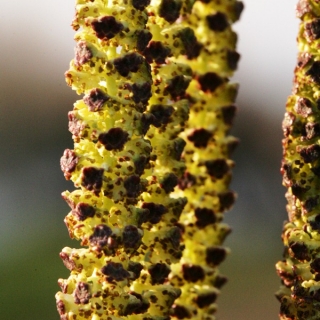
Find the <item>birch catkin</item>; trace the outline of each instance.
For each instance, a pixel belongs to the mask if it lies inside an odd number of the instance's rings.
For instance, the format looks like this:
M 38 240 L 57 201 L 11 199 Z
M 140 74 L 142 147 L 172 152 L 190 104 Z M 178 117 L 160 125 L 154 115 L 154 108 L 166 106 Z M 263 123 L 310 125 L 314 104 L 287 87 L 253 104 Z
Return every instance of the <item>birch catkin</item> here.
M 61 167 L 66 178 L 72 180 L 77 190 L 62 193 L 71 209 L 65 220 L 70 236 L 81 241 L 82 249 L 63 248 L 60 256 L 71 274 L 67 280 L 59 279 L 61 291 L 56 294 L 57 307 L 61 318 L 74 320 L 151 319 L 187 318 L 214 319 L 215 296 L 226 279 L 219 275 L 216 266 L 225 258 L 226 250 L 220 246 L 230 229 L 221 223 L 222 213 L 232 205 L 235 196 L 228 189 L 232 164 L 229 158 L 230 151 L 237 141 L 227 135 L 235 108 L 233 104 L 238 86 L 229 83 L 228 79 L 236 67 L 239 56 L 234 50 L 236 38 L 229 25 L 238 19 L 243 7 L 242 3 L 234 0 L 219 1 L 131 0 L 110 1 L 102 0 L 77 0 L 76 15 L 72 25 L 77 30 L 75 55 L 66 74 L 67 83 L 83 97 L 69 114 L 69 129 L 73 136 L 74 150 L 66 149 L 61 160 Z
M 285 247 L 284 260 L 277 263 L 276 267 L 283 284 L 277 295 L 281 303 L 280 319 L 311 320 L 320 319 L 320 217 L 319 213 L 320 171 L 320 148 L 319 144 L 320 128 L 319 123 L 320 89 L 320 59 L 319 50 L 320 28 L 320 5 L 318 1 L 300 0 L 296 12 L 301 21 L 299 29 L 298 40 L 299 55 L 295 73 L 293 91 L 287 102 L 286 112 L 283 124 L 284 137 L 283 142 L 283 161 L 282 165 L 283 183 L 288 189 L 286 196 L 288 202 L 287 209 L 289 217 L 289 221 L 285 223 L 282 236 Z
M 230 231 L 229 225 L 222 223 L 223 213 L 231 207 L 235 198 L 234 193 L 229 190 L 229 186 L 233 164 L 230 154 L 239 141 L 228 134 L 236 108 L 234 103 L 238 88 L 237 84 L 230 83 L 228 78 L 233 75 L 240 55 L 235 50 L 237 35 L 231 30 L 232 23 L 238 20 L 243 7 L 243 3 L 236 1 L 212 1 L 207 3 L 198 1 L 193 6 L 192 13 L 183 20 L 183 24 L 193 29 L 198 40 L 200 49 L 199 55 L 188 62 L 186 57 L 180 57 L 178 61 L 189 63 L 193 71 L 193 78 L 187 90 L 191 102 L 190 109 L 190 116 L 185 130 L 181 135 L 187 143 L 183 155 L 186 162 L 187 169 L 179 184 L 179 190 L 175 190 L 175 194 L 188 197 L 188 202 L 180 218 L 180 222 L 184 229 L 183 238 L 185 248 L 182 258 L 179 263 L 173 266 L 173 270 L 169 278 L 175 286 L 181 288 L 182 293 L 173 306 L 173 314 L 180 319 L 188 318 L 197 319 L 215 319 L 214 315 L 216 308 L 215 302 L 220 289 L 227 279 L 219 273 L 217 266 L 224 260 L 228 250 L 222 246 L 224 240 Z

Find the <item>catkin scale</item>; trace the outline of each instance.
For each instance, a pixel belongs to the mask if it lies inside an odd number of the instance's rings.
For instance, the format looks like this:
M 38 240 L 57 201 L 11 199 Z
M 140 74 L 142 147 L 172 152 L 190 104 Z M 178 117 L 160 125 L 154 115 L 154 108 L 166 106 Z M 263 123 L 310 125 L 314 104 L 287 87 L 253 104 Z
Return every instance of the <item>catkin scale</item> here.
M 214 319 L 215 299 L 226 278 L 218 274 L 216 266 L 224 259 L 227 252 L 221 245 L 230 228 L 221 222 L 223 212 L 232 206 L 234 195 L 228 190 L 233 162 L 228 158 L 237 140 L 227 135 L 236 109 L 233 105 L 237 89 L 228 79 L 233 73 L 240 55 L 235 52 L 236 36 L 230 26 L 239 16 L 243 8 L 242 3 L 234 0 L 201 2 L 171 0 L 153 1 L 134 1 L 76 0 L 76 17 L 71 25 L 77 30 L 75 55 L 66 74 L 67 84 L 84 97 L 75 103 L 73 111 L 69 112 L 69 128 L 74 141 L 74 150 L 67 149 L 61 159 L 61 167 L 66 178 L 74 183 L 76 190 L 63 192 L 63 197 L 72 209 L 65 219 L 70 236 L 78 240 L 87 248 L 79 249 L 64 248 L 59 255 L 72 274 L 67 280 L 59 279 L 61 290 L 56 296 L 58 311 L 61 319 L 154 319 L 185 318 Z M 194 271 L 201 276 L 194 279 Z

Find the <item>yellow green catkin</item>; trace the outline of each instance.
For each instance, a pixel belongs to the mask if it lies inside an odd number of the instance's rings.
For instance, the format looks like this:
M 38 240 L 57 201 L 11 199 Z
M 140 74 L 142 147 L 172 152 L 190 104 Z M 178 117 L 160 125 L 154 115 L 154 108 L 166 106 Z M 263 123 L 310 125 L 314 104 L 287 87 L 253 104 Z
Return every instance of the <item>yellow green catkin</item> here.
M 298 61 L 295 70 L 294 82 L 292 95 L 288 99 L 283 126 L 284 137 L 283 142 L 283 157 L 282 170 L 284 186 L 288 188 L 286 196 L 288 202 L 287 207 L 289 219 L 284 226 L 282 237 L 285 246 L 284 259 L 276 264 L 276 269 L 282 280 L 282 285 L 276 296 L 281 301 L 280 319 L 301 320 L 315 320 L 320 318 L 320 217 L 319 212 L 320 204 L 319 200 L 320 190 L 320 147 L 319 143 L 320 131 L 319 117 L 320 95 L 320 56 L 319 52 L 320 26 L 320 1 L 308 0 L 299 0 L 296 12 L 301 21 L 298 36 Z
M 224 212 L 232 206 L 235 196 L 229 189 L 233 164 L 229 156 L 239 141 L 228 134 L 236 108 L 234 103 L 238 88 L 237 84 L 230 83 L 229 77 L 233 75 L 240 55 L 235 51 L 237 36 L 231 29 L 232 23 L 238 20 L 243 7 L 243 3 L 236 1 L 216 1 L 204 2 L 198 1 L 193 4 L 192 12 L 182 20 L 182 24 L 194 30 L 195 35 L 198 40 L 199 55 L 188 60 L 187 56 L 179 57 L 178 61 L 189 64 L 193 71 L 193 78 L 187 90 L 190 102 L 190 115 L 185 130 L 180 136 L 187 142 L 183 154 L 187 169 L 179 183 L 179 187 L 175 191 L 175 195 L 187 196 L 188 202 L 180 218 L 180 222 L 183 227 L 183 242 L 185 246 L 182 258 L 179 263 L 173 266 L 169 279 L 174 286 L 182 290 L 181 296 L 176 300 L 173 306 L 173 314 L 179 319 L 191 318 L 196 319 L 215 319 L 216 306 L 215 302 L 220 289 L 227 279 L 219 273 L 217 267 L 224 259 L 228 250 L 221 245 L 230 231 L 230 227 L 222 222 Z
M 236 67 L 239 57 L 235 50 L 236 36 L 230 25 L 238 19 L 244 6 L 238 1 L 123 0 L 119 1 L 93 0 L 77 0 L 76 13 L 72 26 L 77 31 L 75 55 L 66 74 L 67 83 L 84 97 L 75 103 L 73 111 L 69 112 L 69 129 L 74 139 L 74 150 L 67 149 L 60 161 L 66 179 L 73 181 L 77 190 L 64 192 L 63 197 L 72 209 L 65 219 L 70 236 L 81 241 L 82 249 L 64 248 L 59 255 L 71 273 L 70 278 L 58 280 L 61 290 L 56 296 L 58 311 L 62 320 L 160 319 L 185 318 L 214 319 L 215 306 L 214 302 L 219 289 L 225 281 L 215 267 L 225 258 L 226 250 L 221 245 L 230 228 L 221 223 L 223 212 L 232 205 L 235 196 L 228 190 L 233 162 L 228 158 L 237 140 L 227 135 L 235 110 L 233 103 L 238 87 L 228 81 Z

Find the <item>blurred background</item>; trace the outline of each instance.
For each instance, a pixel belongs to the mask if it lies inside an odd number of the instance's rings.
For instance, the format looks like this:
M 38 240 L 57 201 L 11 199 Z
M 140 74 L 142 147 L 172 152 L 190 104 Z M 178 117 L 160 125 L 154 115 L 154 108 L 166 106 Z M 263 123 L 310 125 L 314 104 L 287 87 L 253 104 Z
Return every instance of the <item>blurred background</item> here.
M 68 277 L 69 272 L 63 265 L 58 254 L 64 246 L 77 246 L 76 242 L 70 241 L 63 220 L 69 210 L 60 195 L 63 190 L 72 189 L 72 184 L 65 181 L 59 165 L 59 160 L 65 148 L 72 148 L 73 142 L 67 128 L 67 115 L 77 97 L 64 81 L 64 74 L 73 55 L 73 31 L 70 26 L 74 11 L 74 0 L 43 1 L 39 0 L 13 0 L 1 2 L 0 21 L 0 176 L 0 319 L 49 320 L 58 319 L 54 296 L 58 289 L 57 278 Z M 233 211 L 226 214 L 226 221 L 234 228 L 226 243 L 233 251 L 221 268 L 222 272 L 230 278 L 218 300 L 219 308 L 217 318 L 223 320 L 266 320 L 277 319 L 279 305 L 274 296 L 280 282 L 275 272 L 274 264 L 282 257 L 282 246 L 280 236 L 283 222 L 286 218 L 284 192 L 279 171 L 281 156 L 281 123 L 287 97 L 290 93 L 296 56 L 296 35 L 299 23 L 295 17 L 295 0 L 244 0 L 246 7 L 241 19 L 234 27 L 239 35 L 238 50 L 242 56 L 239 69 L 234 79 L 241 83 L 237 104 L 239 108 L 233 134 L 241 139 L 241 144 L 233 156 L 236 163 L 232 188 L 239 196 Z

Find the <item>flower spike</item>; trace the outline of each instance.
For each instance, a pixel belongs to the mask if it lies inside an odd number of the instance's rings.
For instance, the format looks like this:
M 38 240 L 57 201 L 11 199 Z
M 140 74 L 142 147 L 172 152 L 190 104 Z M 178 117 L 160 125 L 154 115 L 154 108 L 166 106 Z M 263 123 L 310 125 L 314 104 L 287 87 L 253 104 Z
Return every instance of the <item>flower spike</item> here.
M 220 246 L 230 229 L 221 223 L 222 213 L 232 205 L 235 196 L 228 189 L 233 163 L 228 157 L 237 140 L 227 135 L 235 109 L 233 104 L 238 86 L 227 81 L 236 67 L 239 56 L 235 51 L 236 36 L 229 26 L 239 18 L 243 5 L 239 1 L 123 0 L 110 2 L 105 0 L 76 0 L 76 17 L 71 25 L 77 31 L 75 55 L 66 74 L 66 81 L 83 98 L 75 103 L 73 111 L 69 112 L 69 128 L 74 141 L 74 150 L 66 149 L 61 160 L 61 167 L 66 178 L 74 183 L 76 190 L 63 192 L 63 197 L 72 209 L 64 220 L 71 238 L 79 240 L 84 248 L 78 249 L 64 248 L 59 255 L 71 273 L 69 279 L 59 279 L 61 291 L 56 294 L 58 312 L 62 320 L 106 320 L 125 319 L 162 320 L 194 316 L 200 319 L 213 319 L 215 295 L 226 279 L 219 275 L 216 267 L 225 257 L 227 250 Z M 190 303 L 190 307 L 183 308 L 182 303 Z M 180 279 L 182 269 L 184 280 Z
M 280 319 L 303 320 L 315 320 L 320 318 L 320 257 L 319 250 L 320 242 L 319 233 L 320 229 L 319 200 L 320 181 L 319 176 L 319 158 L 320 154 L 319 137 L 320 133 L 319 126 L 319 104 L 320 100 L 319 89 L 320 84 L 319 71 L 319 46 L 320 6 L 318 1 L 300 0 L 297 5 L 296 14 L 301 20 L 298 37 L 298 45 L 299 51 L 297 65 L 295 69 L 294 83 L 292 95 L 288 99 L 283 126 L 284 137 L 283 142 L 283 160 L 281 169 L 284 186 L 288 188 L 286 196 L 288 202 L 287 207 L 289 219 L 285 224 L 283 229 L 282 238 L 285 246 L 284 259 L 276 264 L 276 269 L 282 281 L 282 286 L 275 296 L 281 301 Z

